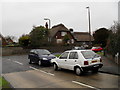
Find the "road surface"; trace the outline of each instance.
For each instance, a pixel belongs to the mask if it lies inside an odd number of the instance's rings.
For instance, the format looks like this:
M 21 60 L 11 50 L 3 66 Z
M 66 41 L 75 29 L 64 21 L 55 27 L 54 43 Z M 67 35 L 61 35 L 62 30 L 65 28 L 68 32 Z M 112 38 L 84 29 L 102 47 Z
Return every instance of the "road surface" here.
M 5 78 L 8 82 L 9 81 L 12 86 L 12 87 L 17 88 L 85 88 L 92 89 L 109 88 L 119 88 L 119 86 L 120 86 L 118 81 L 119 77 L 118 75 L 107 74 L 103 73 L 93 73 L 89 72 L 84 74 L 85 75 L 80 76 L 76 76 L 74 72 L 72 71 L 66 70 L 54 71 L 53 67 L 51 66 L 39 66 L 36 64 L 30 64 L 28 63 L 29 61 L 27 57 L 27 55 L 21 55 L 17 56 L 6 56 L 2 57 L 2 74 Z

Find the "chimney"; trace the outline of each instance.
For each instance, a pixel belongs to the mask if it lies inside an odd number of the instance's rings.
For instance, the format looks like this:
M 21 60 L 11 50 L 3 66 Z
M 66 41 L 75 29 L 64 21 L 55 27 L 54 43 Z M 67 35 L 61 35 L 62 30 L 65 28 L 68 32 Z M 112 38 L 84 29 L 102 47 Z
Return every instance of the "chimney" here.
M 73 34 L 74 33 L 72 28 L 70 28 L 69 31 Z
M 46 29 L 48 29 L 48 25 L 47 21 L 45 25 Z

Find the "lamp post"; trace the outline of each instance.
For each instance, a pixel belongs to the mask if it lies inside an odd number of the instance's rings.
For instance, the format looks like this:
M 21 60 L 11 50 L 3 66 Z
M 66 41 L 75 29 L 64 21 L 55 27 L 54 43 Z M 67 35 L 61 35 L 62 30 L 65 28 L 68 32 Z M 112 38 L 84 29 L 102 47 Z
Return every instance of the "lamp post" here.
M 89 30 L 89 44 L 91 47 L 91 28 L 90 15 L 90 8 L 88 7 L 85 8 L 88 9 L 88 18 Z
M 44 18 L 44 20 L 48 20 L 49 22 L 49 30 L 51 26 L 51 22 L 49 18 Z

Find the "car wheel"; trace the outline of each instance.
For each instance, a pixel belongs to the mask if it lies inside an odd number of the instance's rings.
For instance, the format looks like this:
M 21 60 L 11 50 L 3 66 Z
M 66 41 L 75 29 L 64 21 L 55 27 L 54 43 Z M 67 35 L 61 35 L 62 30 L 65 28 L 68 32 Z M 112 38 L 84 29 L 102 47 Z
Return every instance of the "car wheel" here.
M 32 60 L 30 58 L 29 64 L 32 64 Z
M 78 76 L 82 75 L 82 72 L 80 68 L 78 67 L 76 67 L 75 70 L 76 75 L 80 75 Z
M 55 71 L 59 70 L 58 69 L 57 63 L 56 65 L 54 62 L 53 66 Z
M 93 73 L 97 73 L 98 72 L 98 68 L 92 70 Z
M 38 63 L 39 66 L 41 66 L 41 60 L 39 60 Z

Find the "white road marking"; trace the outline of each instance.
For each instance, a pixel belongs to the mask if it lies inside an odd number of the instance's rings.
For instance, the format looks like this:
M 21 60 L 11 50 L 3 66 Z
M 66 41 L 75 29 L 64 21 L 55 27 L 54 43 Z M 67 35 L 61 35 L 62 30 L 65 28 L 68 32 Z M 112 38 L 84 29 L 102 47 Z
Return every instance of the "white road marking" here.
M 39 69 L 37 69 L 31 66 L 29 66 L 29 68 L 39 71 Z
M 97 88 L 86 84 L 75 81 L 72 81 L 72 82 L 86 87 L 98 90 L 101 90 Z
M 31 66 L 28 67 L 38 71 L 42 72 L 49 75 L 54 76 L 54 74 L 46 72 L 42 70 L 40 70 Z
M 55 76 L 55 75 L 51 73 L 47 73 L 50 74 L 48 75 Z
M 22 65 L 24 64 L 17 61 L 12 61 L 21 65 Z

